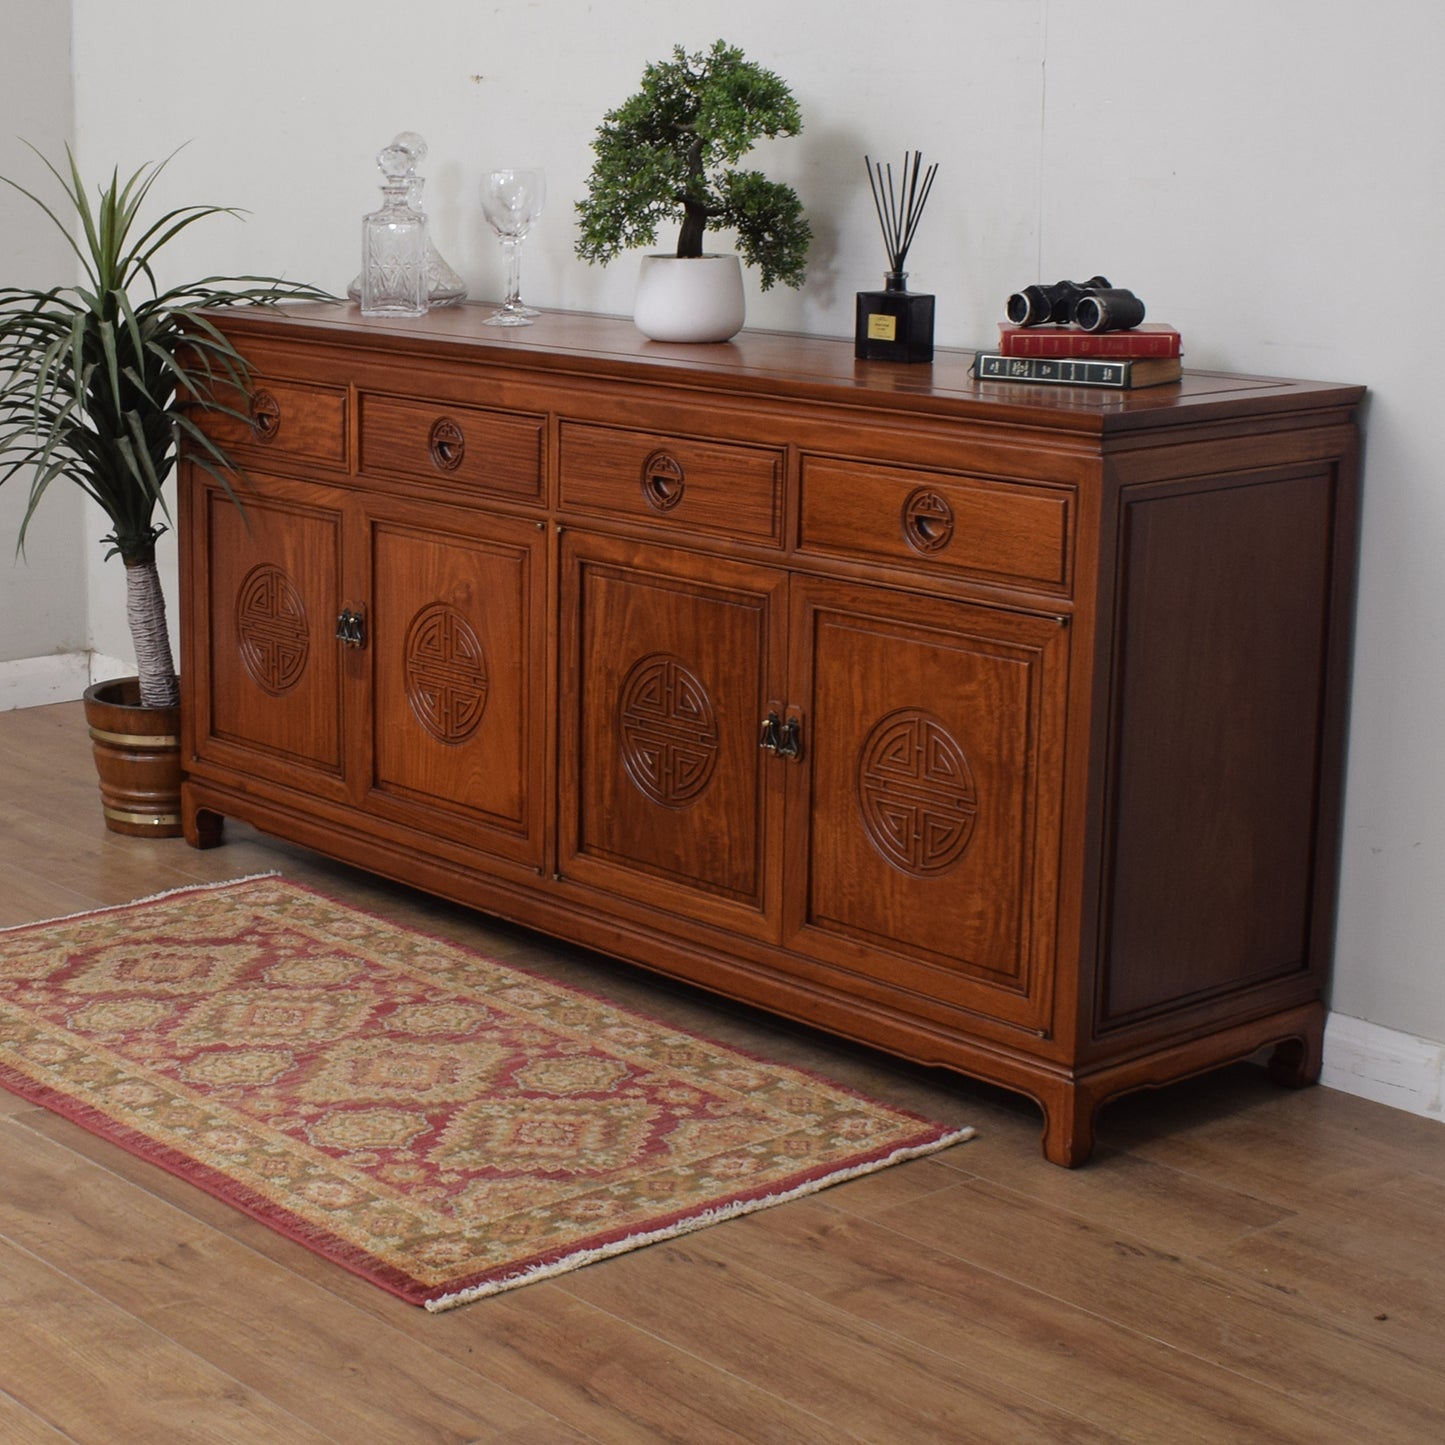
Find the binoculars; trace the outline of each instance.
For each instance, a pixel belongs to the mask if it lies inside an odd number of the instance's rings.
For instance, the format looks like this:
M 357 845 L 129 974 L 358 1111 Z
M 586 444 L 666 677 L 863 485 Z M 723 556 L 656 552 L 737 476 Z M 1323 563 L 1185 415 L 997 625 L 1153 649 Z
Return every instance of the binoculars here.
M 1132 329 L 1144 320 L 1145 304 L 1130 291 L 1112 287 L 1106 278 L 1097 275 L 1082 283 L 1065 280 L 1049 285 L 1031 285 L 1009 297 L 1006 307 L 1007 320 L 1016 325 L 1028 327 L 1050 323 L 1060 325 L 1072 323 L 1089 332 Z

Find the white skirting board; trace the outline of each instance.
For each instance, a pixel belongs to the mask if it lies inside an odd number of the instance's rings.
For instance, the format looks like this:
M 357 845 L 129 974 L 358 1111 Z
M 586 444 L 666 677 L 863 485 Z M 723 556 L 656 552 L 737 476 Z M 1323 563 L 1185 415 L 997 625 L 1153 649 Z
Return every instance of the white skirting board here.
M 91 683 L 134 674 L 134 665 L 121 660 L 86 652 L 68 652 L 11 661 L 0 661 L 0 711 L 78 700 Z
M 1324 1037 L 1321 1084 L 1439 1121 L 1445 1121 L 1445 1044 L 1421 1038 L 1332 1011 L 1327 1019 Z

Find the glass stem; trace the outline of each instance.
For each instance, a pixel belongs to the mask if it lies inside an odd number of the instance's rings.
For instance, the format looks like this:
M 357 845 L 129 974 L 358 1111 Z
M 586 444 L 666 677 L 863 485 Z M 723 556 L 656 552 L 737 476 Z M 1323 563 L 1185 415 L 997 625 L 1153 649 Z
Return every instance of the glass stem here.
M 509 309 L 515 309 L 519 306 L 520 266 L 520 255 L 521 241 L 516 238 L 502 238 L 502 244 L 506 265 L 506 293 L 504 306 Z

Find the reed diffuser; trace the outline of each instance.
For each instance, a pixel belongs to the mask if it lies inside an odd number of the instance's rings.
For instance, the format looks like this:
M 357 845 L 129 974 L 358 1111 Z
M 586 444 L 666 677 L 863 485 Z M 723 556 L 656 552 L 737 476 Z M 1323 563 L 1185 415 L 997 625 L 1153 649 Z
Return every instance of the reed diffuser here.
M 924 171 L 921 152 L 905 153 L 900 176 L 896 184 L 891 164 L 877 164 L 865 155 L 865 164 L 889 262 L 884 291 L 857 292 L 856 309 L 855 353 L 856 359 L 907 362 L 932 361 L 935 296 L 907 292 L 905 263 L 939 166 L 935 162 Z

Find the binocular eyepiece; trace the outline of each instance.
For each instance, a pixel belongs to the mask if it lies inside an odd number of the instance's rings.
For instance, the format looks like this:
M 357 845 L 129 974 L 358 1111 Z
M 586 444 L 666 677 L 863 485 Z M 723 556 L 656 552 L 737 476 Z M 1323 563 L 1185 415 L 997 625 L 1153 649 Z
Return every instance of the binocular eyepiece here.
M 1049 285 L 1031 285 L 1007 298 L 1006 313 L 1009 321 L 1016 325 L 1028 327 L 1050 323 L 1060 325 L 1072 323 L 1089 332 L 1132 329 L 1144 320 L 1145 304 L 1129 290 L 1111 287 L 1106 278 L 1097 275 L 1082 284 L 1066 280 Z

